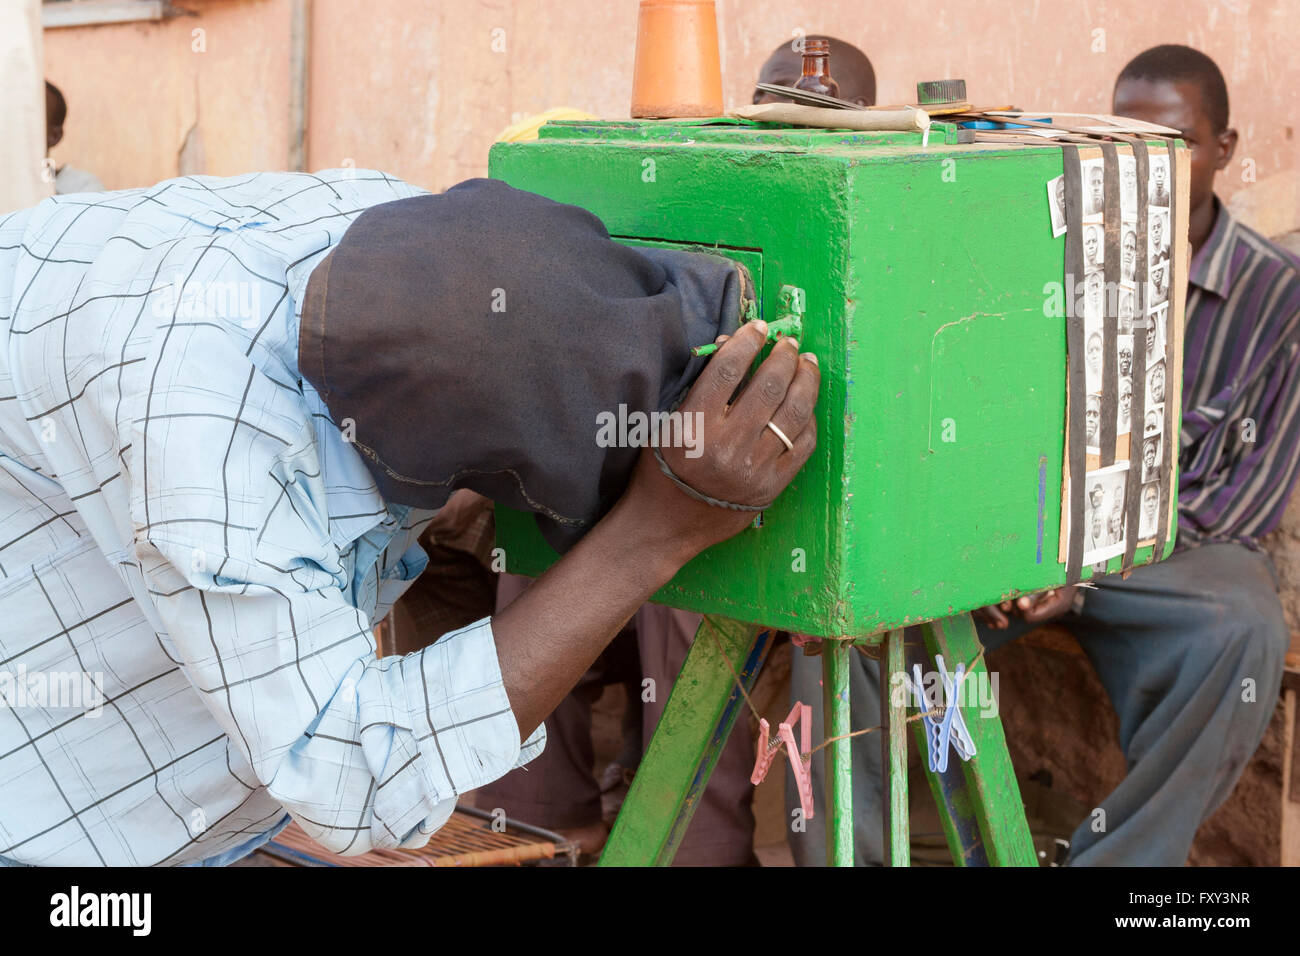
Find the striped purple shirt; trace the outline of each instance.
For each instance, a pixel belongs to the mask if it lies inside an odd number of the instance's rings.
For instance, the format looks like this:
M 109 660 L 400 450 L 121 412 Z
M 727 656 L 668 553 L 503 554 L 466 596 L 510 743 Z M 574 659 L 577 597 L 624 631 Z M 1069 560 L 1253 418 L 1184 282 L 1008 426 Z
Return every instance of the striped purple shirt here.
M 1278 526 L 1300 467 L 1300 260 L 1236 221 L 1216 198 L 1217 216 L 1211 234 L 1191 262 L 1185 338 L 1180 468 L 1178 541 L 1180 546 L 1231 540 L 1256 548 L 1260 538 Z

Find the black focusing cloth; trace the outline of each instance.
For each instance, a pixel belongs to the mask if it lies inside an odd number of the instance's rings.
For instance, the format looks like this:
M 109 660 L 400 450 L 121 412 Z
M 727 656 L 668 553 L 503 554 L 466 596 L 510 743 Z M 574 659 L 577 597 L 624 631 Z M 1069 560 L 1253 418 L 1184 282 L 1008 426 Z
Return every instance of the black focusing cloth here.
M 674 406 L 708 361 L 691 355 L 691 349 L 737 329 L 753 293 L 749 275 L 737 262 L 707 253 L 620 246 L 591 212 L 480 178 L 437 194 L 404 199 L 369 208 L 354 221 L 333 251 L 312 272 L 302 310 L 299 365 L 345 433 L 351 421 L 357 446 L 386 501 L 422 508 L 439 508 L 457 488 L 469 488 L 507 506 L 536 512 L 545 538 L 561 552 L 571 546 L 606 512 L 626 487 L 640 448 L 598 446 L 598 413 L 665 411 Z

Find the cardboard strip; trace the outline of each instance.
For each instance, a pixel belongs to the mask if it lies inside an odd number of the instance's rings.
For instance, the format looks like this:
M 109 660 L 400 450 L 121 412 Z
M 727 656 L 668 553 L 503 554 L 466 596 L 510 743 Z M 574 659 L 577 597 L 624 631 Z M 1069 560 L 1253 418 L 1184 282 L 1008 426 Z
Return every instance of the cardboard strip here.
M 1104 173 L 1104 259 L 1103 264 L 1105 287 L 1103 298 L 1104 308 L 1103 337 L 1105 345 L 1102 382 L 1101 408 L 1100 465 L 1104 467 L 1114 464 L 1116 455 L 1118 377 L 1118 291 L 1121 275 L 1121 247 L 1120 171 L 1115 143 L 1103 143 L 1101 147 Z
M 1160 507 L 1156 540 L 1150 561 L 1154 562 L 1162 558 L 1168 536 L 1172 500 L 1170 496 L 1174 464 L 1172 452 L 1177 439 L 1173 432 L 1174 412 L 1177 399 L 1174 364 L 1180 353 L 1174 346 L 1180 334 L 1176 313 L 1175 292 L 1180 288 L 1181 270 L 1177 268 L 1177 243 L 1179 212 L 1177 205 L 1178 183 L 1176 164 L 1176 151 L 1173 140 L 1164 140 L 1168 158 L 1169 224 L 1170 257 L 1166 265 L 1168 272 L 1168 306 L 1165 323 L 1165 361 L 1166 377 L 1163 427 L 1159 470 L 1160 480 Z
M 1146 141 L 1136 137 L 1125 138 L 1132 148 L 1136 163 L 1137 221 L 1139 241 L 1136 247 L 1134 305 L 1134 338 L 1130 424 L 1130 464 L 1125 496 L 1127 536 L 1121 569 L 1126 572 L 1132 568 L 1139 537 L 1140 513 L 1142 424 L 1145 420 L 1145 398 L 1146 350 L 1144 345 L 1147 311 L 1148 244 L 1146 240 L 1148 224 L 1148 185 L 1149 161 Z
M 1069 536 L 1067 560 L 1067 584 L 1076 584 L 1080 579 L 1084 546 L 1084 500 L 1086 465 L 1086 382 L 1084 348 L 1084 319 L 1075 293 L 1067 297 L 1067 355 L 1068 367 L 1067 390 L 1067 456 L 1069 463 Z M 1062 147 L 1066 223 L 1065 246 L 1065 289 L 1073 290 L 1084 275 L 1082 174 L 1078 146 L 1066 145 Z

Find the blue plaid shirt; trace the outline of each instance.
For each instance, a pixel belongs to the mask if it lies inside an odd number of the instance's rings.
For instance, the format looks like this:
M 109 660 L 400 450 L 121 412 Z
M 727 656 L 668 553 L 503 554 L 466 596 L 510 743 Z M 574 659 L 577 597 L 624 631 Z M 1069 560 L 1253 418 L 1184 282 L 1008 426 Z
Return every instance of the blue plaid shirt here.
M 415 539 L 433 515 L 385 503 L 355 449 L 297 366 L 298 315 L 309 274 L 362 209 L 421 191 L 375 171 L 338 170 L 321 173 L 179 178 L 144 190 L 62 196 L 0 219 L 0 859 L 16 863 L 138 865 L 228 861 L 250 851 L 293 819 L 326 848 L 344 853 L 422 844 L 449 816 L 458 794 L 491 781 L 541 752 L 541 728 L 521 747 L 486 619 L 407 656 L 377 659 L 372 628 L 427 563 Z

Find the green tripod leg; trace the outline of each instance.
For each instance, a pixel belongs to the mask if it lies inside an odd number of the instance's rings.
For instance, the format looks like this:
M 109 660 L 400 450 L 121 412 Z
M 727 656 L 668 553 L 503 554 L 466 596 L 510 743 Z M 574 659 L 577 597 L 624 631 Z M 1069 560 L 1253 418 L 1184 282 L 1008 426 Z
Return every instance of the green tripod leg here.
M 828 820 L 825 830 L 827 847 L 827 866 L 853 867 L 854 860 L 851 748 L 857 740 L 846 736 L 850 733 L 850 656 L 855 652 L 850 641 L 842 640 L 824 640 L 822 644 L 824 714 L 824 726 L 829 742 L 825 748 L 825 783 Z
M 736 670 L 747 694 L 753 686 L 773 640 L 773 632 L 712 615 L 704 617 L 601 856 L 600 866 L 669 866 L 689 824 L 736 718 L 748 708 L 736 681 Z
M 880 687 L 882 739 L 881 743 L 884 773 L 884 854 L 890 866 L 910 867 L 910 838 L 908 792 L 907 709 L 908 702 L 902 678 L 905 670 L 905 630 L 899 629 L 888 633 L 883 643 L 885 651 L 880 670 Z
M 988 688 L 988 671 L 981 659 L 966 677 L 960 710 L 977 753 L 970 761 L 963 761 L 951 752 L 945 774 L 930 772 L 922 722 L 915 721 L 917 740 L 955 865 L 1037 866 L 1037 859 L 995 701 L 982 688 Z M 923 671 L 934 667 L 932 657 L 941 653 L 950 676 L 960 662 L 970 666 L 981 650 L 973 619 L 968 615 L 960 615 L 922 625 L 926 653 L 909 644 L 909 662 L 922 662 Z

